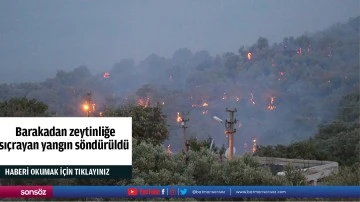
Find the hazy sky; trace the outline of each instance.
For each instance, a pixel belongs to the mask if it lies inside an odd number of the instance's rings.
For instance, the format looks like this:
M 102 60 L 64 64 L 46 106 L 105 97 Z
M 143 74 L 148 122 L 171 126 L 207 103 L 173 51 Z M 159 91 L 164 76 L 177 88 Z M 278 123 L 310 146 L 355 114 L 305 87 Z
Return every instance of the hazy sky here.
M 339 22 L 346 22 L 349 18 L 359 15 L 359 0 L 185 0 L 35 0 L 0 0 L 0 82 L 9 82 L 42 80 L 49 76 L 53 76 L 58 69 L 69 70 L 82 65 L 86 65 L 91 69 L 99 71 L 105 71 L 111 68 L 113 64 L 123 58 L 133 58 L 138 62 L 153 53 L 163 56 L 172 56 L 175 50 L 186 47 L 194 51 L 207 50 L 212 54 L 219 54 L 229 51 L 236 52 L 241 45 L 252 45 L 260 35 L 268 38 L 271 43 L 280 41 L 286 36 L 298 36 L 307 31 L 311 32 L 321 30 Z

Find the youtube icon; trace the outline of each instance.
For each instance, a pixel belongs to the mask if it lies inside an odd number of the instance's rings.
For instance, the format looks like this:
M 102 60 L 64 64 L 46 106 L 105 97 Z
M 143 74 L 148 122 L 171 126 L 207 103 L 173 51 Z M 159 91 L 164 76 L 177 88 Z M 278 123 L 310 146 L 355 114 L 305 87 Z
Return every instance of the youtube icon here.
M 131 196 L 136 196 L 138 191 L 137 188 L 128 188 L 128 195 Z

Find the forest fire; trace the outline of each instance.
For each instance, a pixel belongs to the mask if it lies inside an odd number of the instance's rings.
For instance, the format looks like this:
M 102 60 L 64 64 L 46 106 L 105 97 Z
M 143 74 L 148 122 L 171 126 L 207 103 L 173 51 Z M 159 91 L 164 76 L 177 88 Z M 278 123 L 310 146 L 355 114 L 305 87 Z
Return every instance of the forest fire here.
M 88 111 L 89 109 L 89 105 L 88 104 L 84 104 L 83 107 L 84 111 Z
M 144 107 L 148 107 L 150 102 L 150 98 L 142 99 L 144 98 L 139 98 L 138 103 L 138 105 Z
M 93 104 L 89 104 L 89 101 L 87 102 L 82 105 L 83 111 L 88 113 L 88 115 L 93 112 L 95 112 L 95 106 L 97 105 Z
M 182 119 L 180 115 L 180 112 L 177 112 L 177 121 L 178 123 L 182 122 Z
M 167 147 L 167 153 L 170 155 L 172 153 L 171 150 L 171 146 L 170 143 Z
M 298 56 L 299 55 L 302 55 L 302 48 L 299 48 L 297 51 Z
M 110 77 L 110 73 L 109 72 L 105 72 L 103 75 L 103 79 L 104 78 L 106 79 Z
M 251 60 L 252 58 L 252 53 L 250 51 L 247 55 L 248 60 Z
M 255 153 L 256 151 L 256 139 L 253 139 L 252 143 L 253 142 L 252 152 Z
M 203 107 L 207 107 L 210 105 L 206 102 L 201 103 L 203 104 L 194 104 L 190 105 L 194 108 L 200 107 L 199 108 Z
M 271 97 L 270 100 L 270 102 L 267 108 L 268 110 L 272 110 L 276 109 L 276 106 L 274 105 L 275 97 Z

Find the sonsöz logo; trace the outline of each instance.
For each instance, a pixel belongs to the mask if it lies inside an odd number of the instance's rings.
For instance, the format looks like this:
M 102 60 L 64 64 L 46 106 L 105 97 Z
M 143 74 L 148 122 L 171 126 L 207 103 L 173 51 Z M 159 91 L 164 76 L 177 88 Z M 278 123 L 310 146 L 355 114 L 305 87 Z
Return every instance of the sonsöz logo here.
M 21 190 L 20 193 L 22 196 L 46 196 L 47 193 L 45 192 L 48 191 L 41 188 L 38 189 L 33 190 L 29 189 Z

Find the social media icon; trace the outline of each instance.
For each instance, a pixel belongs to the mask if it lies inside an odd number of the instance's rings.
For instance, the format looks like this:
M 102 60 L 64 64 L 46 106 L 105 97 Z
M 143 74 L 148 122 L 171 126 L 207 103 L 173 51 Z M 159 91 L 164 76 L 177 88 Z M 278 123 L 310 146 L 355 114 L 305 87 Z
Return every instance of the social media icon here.
M 181 195 L 185 195 L 187 193 L 187 189 L 180 189 L 180 193 Z
M 173 188 L 172 187 L 169 191 L 170 195 L 175 196 L 173 195 L 177 195 L 177 189 Z
M 161 194 L 164 195 L 165 193 L 165 189 L 162 189 Z
M 135 188 L 128 188 L 128 195 L 131 196 L 136 196 L 138 194 L 138 190 Z

